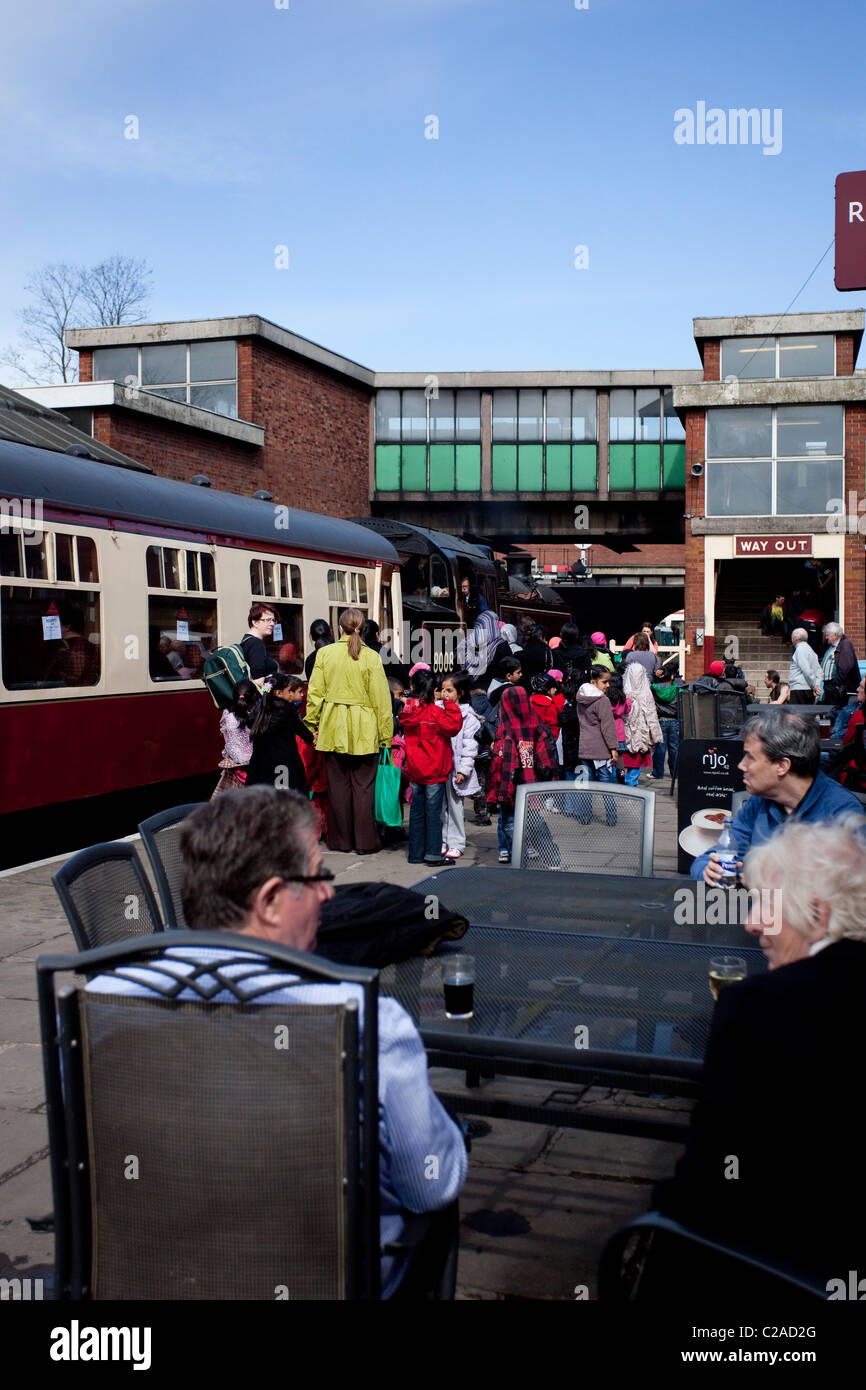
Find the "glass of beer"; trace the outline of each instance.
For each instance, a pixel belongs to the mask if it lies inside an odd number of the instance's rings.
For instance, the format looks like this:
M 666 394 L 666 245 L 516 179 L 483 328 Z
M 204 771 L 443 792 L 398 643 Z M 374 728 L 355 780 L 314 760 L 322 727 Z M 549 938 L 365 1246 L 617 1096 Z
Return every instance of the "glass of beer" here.
M 473 1017 L 474 1003 L 475 959 L 472 955 L 456 954 L 443 958 L 442 975 L 446 1018 L 464 1020 Z
M 718 1000 L 720 991 L 724 988 L 745 978 L 747 973 L 746 961 L 741 958 L 733 956 L 718 956 L 709 961 L 709 984 L 714 1000 Z

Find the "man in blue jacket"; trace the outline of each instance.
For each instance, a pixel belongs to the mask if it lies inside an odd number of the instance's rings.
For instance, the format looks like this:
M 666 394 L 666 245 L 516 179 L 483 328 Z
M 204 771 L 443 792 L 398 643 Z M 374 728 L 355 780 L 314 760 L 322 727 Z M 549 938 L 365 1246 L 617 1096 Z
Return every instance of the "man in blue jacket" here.
M 734 819 L 731 827 L 741 862 L 749 849 L 766 841 L 792 817 L 805 822 L 831 821 L 844 812 L 862 812 L 862 807 L 854 796 L 819 770 L 819 739 L 815 722 L 788 710 L 772 708 L 753 717 L 744 725 L 744 756 L 739 765 L 750 798 Z M 713 850 L 695 858 L 691 866 L 691 877 L 703 880 L 710 887 L 718 886 L 720 877 L 719 858 Z

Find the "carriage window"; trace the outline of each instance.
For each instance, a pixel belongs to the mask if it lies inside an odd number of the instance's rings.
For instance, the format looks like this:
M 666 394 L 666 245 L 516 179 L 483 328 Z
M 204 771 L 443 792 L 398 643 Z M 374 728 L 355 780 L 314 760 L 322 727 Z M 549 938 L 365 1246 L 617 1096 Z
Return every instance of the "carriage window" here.
M 67 534 L 57 533 L 55 537 L 56 578 L 57 582 L 74 582 L 73 537 Z
M 96 547 L 92 538 L 79 536 L 76 541 L 78 564 L 78 581 L 88 583 L 99 583 L 99 577 Z
M 281 597 L 301 600 L 302 595 L 300 566 L 292 564 L 280 564 L 281 578 Z
M 25 539 L 24 550 L 26 577 L 37 579 L 47 579 L 47 538 L 44 532 L 37 537 L 29 537 Z
M 449 582 L 448 567 L 441 555 L 433 554 L 430 558 L 430 573 L 431 579 L 430 596 L 436 600 L 449 599 Z
M 100 597 L 98 592 L 9 584 L 0 588 L 0 621 L 2 625 L 2 681 L 7 690 L 20 690 L 94 686 L 100 681 Z
M 340 612 L 347 607 L 358 608 L 366 617 L 367 603 L 367 580 L 363 573 L 339 570 L 328 570 L 328 594 L 331 605 L 330 618 L 332 630 L 338 633 Z
M 22 577 L 21 541 L 19 535 L 15 532 L 8 532 L 2 531 L 0 535 L 0 574 L 7 576 Z
M 174 595 L 150 595 L 148 600 L 149 616 L 149 668 L 151 678 L 156 681 L 184 681 L 201 679 L 205 659 L 217 646 L 217 601 L 194 593 Z
M 218 645 L 216 598 L 202 597 L 201 589 L 215 591 L 215 575 L 213 559 L 210 553 L 151 545 L 146 554 L 147 580 L 149 588 L 178 590 L 177 594 L 163 595 L 150 594 L 148 600 L 149 618 L 148 622 L 149 672 L 152 679 L 159 682 L 201 679 L 204 660 Z
M 347 603 L 347 575 L 346 571 L 328 570 L 328 598 L 333 603 Z

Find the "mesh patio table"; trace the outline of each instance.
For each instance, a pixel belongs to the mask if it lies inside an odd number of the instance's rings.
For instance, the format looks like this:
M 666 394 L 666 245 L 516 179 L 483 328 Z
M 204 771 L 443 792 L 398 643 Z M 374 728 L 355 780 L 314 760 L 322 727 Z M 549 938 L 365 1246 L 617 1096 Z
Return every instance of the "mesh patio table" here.
M 697 1089 L 714 1004 L 707 979 L 710 957 L 732 953 L 746 960 L 749 975 L 766 968 L 763 954 L 739 922 L 713 925 L 713 898 L 704 886 L 683 878 L 644 878 L 476 868 L 441 872 L 416 885 L 416 890 L 467 916 L 471 925 L 463 941 L 426 960 L 414 959 L 381 971 L 380 990 L 396 997 L 416 1021 L 433 1065 L 463 1069 L 476 1081 L 479 1074 L 526 1077 L 657 1095 L 694 1097 Z M 480 1094 L 443 1097 L 459 1109 L 664 1138 L 682 1137 L 684 1118 L 594 1114 L 567 1096 L 568 1108 L 487 1100 Z M 442 969 L 450 951 L 462 949 L 476 957 L 474 1016 L 469 1020 L 447 1020 L 444 1011 Z

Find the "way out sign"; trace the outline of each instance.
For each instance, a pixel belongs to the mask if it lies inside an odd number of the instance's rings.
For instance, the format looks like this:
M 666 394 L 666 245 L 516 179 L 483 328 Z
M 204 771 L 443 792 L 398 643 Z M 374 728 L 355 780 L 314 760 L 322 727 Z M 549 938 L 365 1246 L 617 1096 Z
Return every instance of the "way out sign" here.
M 859 290 L 866 289 L 866 171 L 842 173 L 836 178 L 835 191 L 835 286 L 838 291 Z

